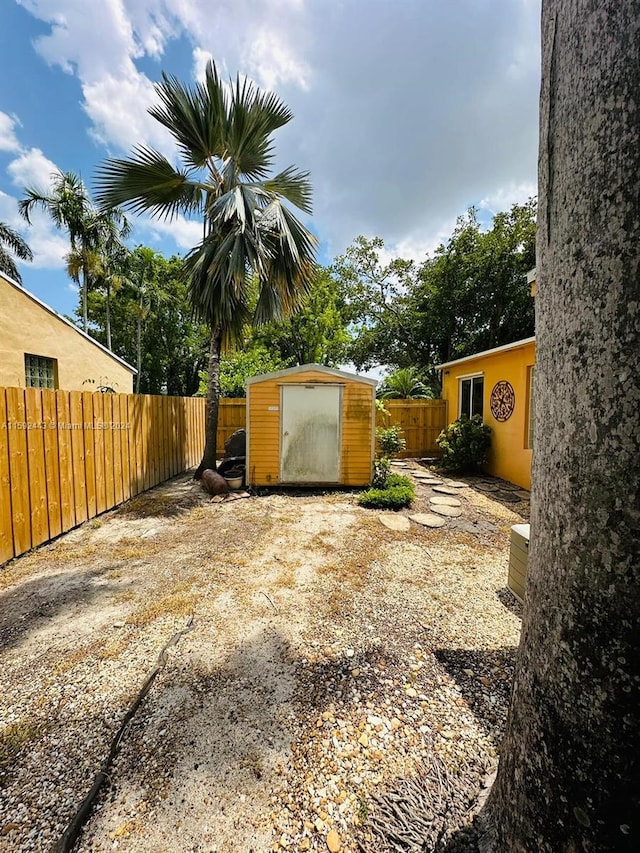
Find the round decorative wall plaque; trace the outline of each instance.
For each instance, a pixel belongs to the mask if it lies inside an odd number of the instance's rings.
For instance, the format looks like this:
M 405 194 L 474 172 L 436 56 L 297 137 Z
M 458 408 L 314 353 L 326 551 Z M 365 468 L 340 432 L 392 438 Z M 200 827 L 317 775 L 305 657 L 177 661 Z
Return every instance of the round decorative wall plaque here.
M 490 406 L 493 417 L 500 422 L 507 421 L 513 413 L 515 406 L 515 393 L 513 387 L 508 381 L 503 380 L 496 383 L 492 390 L 490 398 Z

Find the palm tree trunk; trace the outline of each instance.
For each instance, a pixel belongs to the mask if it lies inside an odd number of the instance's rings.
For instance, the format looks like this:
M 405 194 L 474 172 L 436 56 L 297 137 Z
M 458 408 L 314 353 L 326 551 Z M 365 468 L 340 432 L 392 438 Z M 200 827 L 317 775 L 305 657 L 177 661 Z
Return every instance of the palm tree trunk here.
M 88 316 L 87 297 L 88 289 L 87 272 L 83 265 L 82 272 L 82 284 L 81 295 L 83 319 L 83 329 L 85 333 L 88 333 Z
M 110 286 L 107 282 L 106 289 L 106 336 L 107 348 L 112 351 L 111 338 L 110 311 Z
M 136 380 L 136 388 L 135 393 L 139 395 L 140 391 L 141 365 L 142 357 L 141 336 L 142 318 L 140 313 L 139 313 L 136 324 L 136 353 L 137 357 L 136 362 L 137 371 Z M 140 312 L 142 309 L 140 306 Z
M 222 328 L 218 326 L 212 330 L 210 347 L 207 394 L 206 415 L 205 446 L 202 459 L 194 475 L 194 479 L 199 480 L 204 470 L 209 469 L 216 470 L 216 451 L 220 388 L 220 361 L 222 337 Z

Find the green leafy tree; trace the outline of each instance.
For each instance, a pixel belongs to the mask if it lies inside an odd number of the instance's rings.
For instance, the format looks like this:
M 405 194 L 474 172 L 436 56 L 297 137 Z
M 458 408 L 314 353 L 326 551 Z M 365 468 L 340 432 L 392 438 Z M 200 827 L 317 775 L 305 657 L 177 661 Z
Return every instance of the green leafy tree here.
M 21 260 L 28 261 L 33 261 L 33 253 L 23 237 L 6 223 L 0 222 L 0 271 L 4 272 L 18 283 L 22 285 L 22 278 L 13 257 L 14 255 Z
M 222 397 L 239 398 L 246 396 L 246 380 L 254 376 L 279 370 L 290 365 L 283 360 L 278 353 L 270 350 L 260 344 L 253 343 L 249 348 L 222 354 L 220 372 L 220 389 Z M 202 371 L 200 379 L 199 395 L 205 396 L 208 382 L 206 371 Z
M 191 303 L 196 313 L 211 329 L 208 376 L 206 441 L 203 456 L 195 475 L 198 479 L 205 468 L 214 468 L 220 387 L 220 358 L 223 345 L 238 341 L 247 322 L 262 323 L 292 312 L 309 289 L 313 277 L 316 240 L 284 202 L 311 213 L 311 191 L 308 175 L 290 167 L 269 178 L 273 160 L 272 134 L 291 120 L 292 113 L 275 94 L 262 92 L 247 80 L 223 82 L 213 62 L 208 62 L 204 82 L 188 87 L 166 73 L 156 87 L 159 103 L 148 110 L 174 137 L 182 161 L 179 169 L 157 151 L 140 145 L 129 159 L 110 159 L 98 170 L 98 199 L 105 207 L 125 206 L 134 211 L 171 219 L 181 213 L 202 217 L 203 237 L 186 258 Z M 255 281 L 259 295 L 251 313 L 251 292 Z
M 534 306 L 525 275 L 535 264 L 536 201 L 532 199 L 523 205 L 513 205 L 510 211 L 496 214 L 491 228 L 483 232 L 473 207 L 460 219 L 449 241 L 441 246 L 419 269 L 417 281 L 410 298 L 410 313 L 414 319 L 413 332 L 421 337 L 430 364 L 440 363 L 530 336 L 534 334 Z
M 490 228 L 483 230 L 473 207 L 459 219 L 451 237 L 420 265 L 406 259 L 396 259 L 385 264 L 381 259 L 384 249 L 383 240 L 359 237 L 333 265 L 332 272 L 343 289 L 350 312 L 354 341 L 349 353 L 350 359 L 359 368 L 381 363 L 396 368 L 418 367 L 429 386 L 437 387 L 438 379 L 433 368 L 439 363 L 533 335 L 534 331 L 534 307 L 525 275 L 535 264 L 536 201 L 532 199 L 522 205 L 514 205 L 510 211 L 496 214 Z
M 310 291 L 297 311 L 284 320 L 270 323 L 254 331 L 252 338 L 257 343 L 277 353 L 283 365 L 299 365 L 313 363 L 335 367 L 348 360 L 348 350 L 352 337 L 348 330 L 348 307 L 337 282 L 326 268 L 318 267 L 315 272 Z
M 379 258 L 385 249 L 382 238 L 368 239 L 359 235 L 343 255 L 336 258 L 330 269 L 344 297 L 346 317 L 349 321 L 353 339 L 348 351 L 349 359 L 359 368 L 369 368 L 376 364 L 386 364 L 396 367 L 405 367 L 424 363 L 421 340 L 413 334 L 413 324 L 408 315 L 410 304 L 408 297 L 415 283 L 416 267 L 412 260 L 395 259 L 386 264 Z

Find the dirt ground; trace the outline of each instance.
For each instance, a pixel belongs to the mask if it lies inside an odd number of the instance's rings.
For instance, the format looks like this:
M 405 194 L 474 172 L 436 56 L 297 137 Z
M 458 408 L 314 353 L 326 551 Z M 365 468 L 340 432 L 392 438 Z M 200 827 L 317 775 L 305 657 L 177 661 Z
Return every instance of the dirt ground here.
M 527 520 L 528 503 L 504 503 L 469 479 L 459 493 L 464 515 L 433 531 L 412 522 L 407 533 L 385 528 L 374 511 L 357 507 L 355 492 L 275 493 L 215 504 L 185 475 L 145 494 L 0 569 L 0 851 L 49 850 L 63 832 L 91 786 L 123 717 L 168 641 L 167 662 L 132 721 L 76 848 L 82 851 L 321 851 L 453 850 L 464 841 L 483 780 L 494 764 L 503 726 L 520 623 L 520 606 L 506 589 L 510 525 Z M 399 817 L 387 807 L 407 779 L 414 786 Z M 429 488 L 420 487 L 415 506 L 403 515 L 428 509 Z M 429 780 L 438 777 L 437 800 Z

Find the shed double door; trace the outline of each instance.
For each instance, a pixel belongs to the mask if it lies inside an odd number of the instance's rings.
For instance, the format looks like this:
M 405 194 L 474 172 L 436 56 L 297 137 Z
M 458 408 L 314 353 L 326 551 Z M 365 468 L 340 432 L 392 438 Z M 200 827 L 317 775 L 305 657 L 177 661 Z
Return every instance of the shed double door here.
M 287 384 L 281 386 L 281 402 L 280 481 L 284 483 L 339 483 L 341 472 L 341 431 L 342 385 L 318 384 L 301 385 Z

